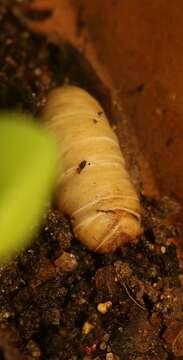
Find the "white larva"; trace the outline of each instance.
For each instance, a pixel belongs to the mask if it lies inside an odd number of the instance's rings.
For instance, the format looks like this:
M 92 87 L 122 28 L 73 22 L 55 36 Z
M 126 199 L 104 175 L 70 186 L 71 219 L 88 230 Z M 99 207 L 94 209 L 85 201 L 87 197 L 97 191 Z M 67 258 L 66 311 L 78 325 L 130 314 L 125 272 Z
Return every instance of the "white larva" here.
M 111 128 L 104 112 L 97 100 L 84 90 L 73 86 L 63 86 L 51 91 L 43 112 L 43 118 L 47 123 L 47 125 L 57 138 L 60 155 L 60 166 L 58 161 L 59 174 L 58 175 L 58 206 L 64 213 L 70 216 L 75 236 L 90 249 L 97 252 L 105 253 L 109 253 L 114 251 L 128 241 L 135 241 L 141 230 L 141 220 L 139 199 L 129 177 L 116 135 Z

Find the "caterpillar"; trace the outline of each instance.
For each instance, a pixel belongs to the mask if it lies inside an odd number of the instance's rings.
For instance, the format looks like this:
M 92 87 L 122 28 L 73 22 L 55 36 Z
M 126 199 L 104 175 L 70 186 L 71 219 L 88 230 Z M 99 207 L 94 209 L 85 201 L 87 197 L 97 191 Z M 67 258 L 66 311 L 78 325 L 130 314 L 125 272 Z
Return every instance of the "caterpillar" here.
M 125 166 L 125 161 L 119 145 L 117 137 L 110 125 L 103 109 L 97 100 L 84 90 L 78 87 L 66 85 L 52 90 L 48 96 L 45 106 L 42 112 L 42 117 L 48 127 L 54 134 L 56 138 L 59 151 L 58 162 L 58 194 L 57 198 L 58 206 L 64 213 L 70 216 L 74 234 L 77 238 L 91 250 L 100 253 L 111 253 L 127 242 L 136 240 L 141 231 L 141 211 L 138 197 Z

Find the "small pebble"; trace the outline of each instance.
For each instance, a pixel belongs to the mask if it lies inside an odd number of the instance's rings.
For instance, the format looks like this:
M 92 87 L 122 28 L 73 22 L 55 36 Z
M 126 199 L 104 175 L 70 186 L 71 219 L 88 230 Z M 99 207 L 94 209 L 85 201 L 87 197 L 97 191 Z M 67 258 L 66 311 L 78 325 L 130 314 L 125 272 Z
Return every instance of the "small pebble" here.
M 105 302 L 107 303 L 99 303 L 97 307 L 97 310 L 102 314 L 103 314 L 107 313 L 109 309 L 112 305 L 112 302 L 110 301 Z
M 111 353 L 107 353 L 106 356 L 106 360 L 114 360 L 114 356 L 113 353 L 109 352 Z
M 64 251 L 60 257 L 55 260 L 55 265 L 60 268 L 64 271 L 72 272 L 73 271 L 77 268 L 77 261 L 74 255 L 70 253 Z
M 101 350 L 105 350 L 106 348 L 107 347 L 105 342 L 103 340 L 100 344 L 100 348 Z
M 107 352 L 110 353 L 111 352 L 111 348 L 109 344 L 107 347 Z
M 83 326 L 82 329 L 82 334 L 85 335 L 89 334 L 90 332 L 94 327 L 92 324 L 86 321 Z
M 110 338 L 110 334 L 109 333 L 105 333 L 102 339 L 104 340 L 102 341 L 108 342 Z
M 3 315 L 4 320 L 5 319 L 8 319 L 11 315 L 11 313 L 9 312 L 5 312 Z
M 154 251 L 154 244 L 150 243 L 148 245 L 150 251 Z
M 42 73 L 41 69 L 40 68 L 36 68 L 34 71 L 34 73 L 36 76 L 40 76 Z
M 33 340 L 29 340 L 29 342 L 28 342 L 26 347 L 27 347 L 28 350 L 31 354 L 33 358 L 37 358 L 41 357 L 42 353 L 41 355 L 41 351 L 39 347 Z
M 166 253 L 166 247 L 165 246 L 161 246 L 161 253 L 164 254 Z
M 80 298 L 78 301 L 78 304 L 81 305 L 87 303 L 87 302 L 84 298 Z
M 114 266 L 116 271 L 117 279 L 121 280 L 122 281 L 126 280 L 128 278 L 132 275 L 132 270 L 129 266 L 128 263 L 124 262 L 121 260 L 117 260 L 116 262 L 115 260 Z

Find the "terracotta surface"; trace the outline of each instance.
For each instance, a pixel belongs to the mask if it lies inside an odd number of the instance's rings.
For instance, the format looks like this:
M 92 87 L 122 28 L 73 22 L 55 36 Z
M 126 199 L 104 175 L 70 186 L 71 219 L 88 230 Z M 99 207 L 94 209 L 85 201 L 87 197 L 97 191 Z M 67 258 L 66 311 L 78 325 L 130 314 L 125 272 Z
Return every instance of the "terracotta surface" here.
M 28 24 L 36 31 L 46 33 L 58 40 L 64 38 L 74 43 L 82 50 L 95 66 L 97 70 L 110 85 L 117 94 L 136 134 L 139 143 L 139 147 L 151 167 L 161 193 L 165 195 L 173 195 L 183 204 L 183 158 L 182 154 L 183 142 L 183 28 L 182 24 L 183 2 L 179 0 L 172 2 L 165 0 L 108 0 L 94 0 L 90 1 L 84 0 L 77 1 L 69 0 L 38 0 L 31 2 L 38 7 L 52 9 L 52 17 L 44 22 L 34 22 Z
M 160 189 L 163 194 L 174 194 L 183 204 L 183 82 L 183 28 L 182 24 L 183 8 L 183 2 L 179 0 L 172 2 L 165 0 L 140 0 L 115 0 L 95 0 L 91 2 L 83 0 L 82 17 L 89 28 L 92 40 L 95 44 L 100 61 L 108 70 L 120 96 L 124 107 L 135 129 L 140 147 L 152 167 Z

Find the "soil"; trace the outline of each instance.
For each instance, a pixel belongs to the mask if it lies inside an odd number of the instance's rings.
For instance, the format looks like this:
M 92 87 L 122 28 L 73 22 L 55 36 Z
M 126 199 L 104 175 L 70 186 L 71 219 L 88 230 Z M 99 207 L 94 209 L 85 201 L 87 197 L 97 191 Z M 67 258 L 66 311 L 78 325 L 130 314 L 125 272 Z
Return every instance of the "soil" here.
M 167 198 L 157 200 L 148 198 L 141 192 L 144 233 L 136 245 L 129 244 L 110 256 L 98 255 L 90 252 L 73 237 L 69 221 L 54 207 L 50 209 L 39 233 L 33 242 L 31 247 L 23 252 L 10 263 L 0 269 L 0 360 L 30 360 L 32 359 L 61 360 L 164 360 L 183 359 L 183 275 L 177 256 L 177 251 L 174 239 L 179 235 L 179 230 L 170 218 L 177 212 L 177 204 Z M 46 38 L 33 34 L 18 21 L 11 12 L 12 1 L 1 1 L 0 8 L 0 108 L 33 113 L 37 115 L 44 104 L 46 96 L 49 90 L 59 84 L 70 83 L 84 87 L 97 97 L 105 107 L 106 112 L 110 115 L 110 96 L 91 67 L 81 56 L 76 49 L 69 44 L 54 45 L 48 42 Z

